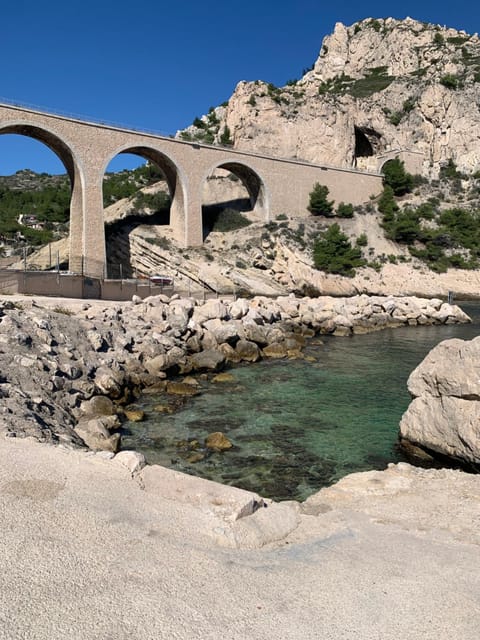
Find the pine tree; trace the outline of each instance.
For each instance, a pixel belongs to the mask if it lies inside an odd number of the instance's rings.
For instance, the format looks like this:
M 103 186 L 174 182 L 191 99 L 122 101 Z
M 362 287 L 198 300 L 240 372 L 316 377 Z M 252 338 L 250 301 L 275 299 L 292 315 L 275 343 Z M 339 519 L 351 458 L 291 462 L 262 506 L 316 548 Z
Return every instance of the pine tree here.
M 334 202 L 327 199 L 329 191 L 328 187 L 316 183 L 314 186 L 312 191 L 309 195 L 309 203 L 308 210 L 314 215 L 323 215 L 328 217 L 333 215 L 333 206 Z

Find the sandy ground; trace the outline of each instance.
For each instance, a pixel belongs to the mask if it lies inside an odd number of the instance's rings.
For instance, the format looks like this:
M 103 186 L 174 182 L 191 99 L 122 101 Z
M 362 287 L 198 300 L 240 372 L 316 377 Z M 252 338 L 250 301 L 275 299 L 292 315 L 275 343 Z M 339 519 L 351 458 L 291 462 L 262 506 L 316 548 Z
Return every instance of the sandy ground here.
M 429 505 L 433 484 L 421 499 L 401 474 L 392 470 L 385 485 L 378 475 L 370 476 L 363 490 L 348 488 L 323 491 L 310 505 L 310 515 L 301 515 L 299 526 L 284 539 L 257 550 L 226 548 L 211 534 L 212 514 L 199 503 L 193 504 L 163 496 L 161 484 L 151 491 L 117 462 L 97 455 L 8 438 L 0 440 L 0 638 L 7 640 L 114 639 L 280 639 L 477 640 L 480 626 L 480 477 L 453 472 L 446 501 L 457 495 L 454 512 L 448 513 L 448 503 Z M 409 506 L 408 493 L 418 496 Z M 410 514 L 405 518 L 397 515 L 403 510 Z

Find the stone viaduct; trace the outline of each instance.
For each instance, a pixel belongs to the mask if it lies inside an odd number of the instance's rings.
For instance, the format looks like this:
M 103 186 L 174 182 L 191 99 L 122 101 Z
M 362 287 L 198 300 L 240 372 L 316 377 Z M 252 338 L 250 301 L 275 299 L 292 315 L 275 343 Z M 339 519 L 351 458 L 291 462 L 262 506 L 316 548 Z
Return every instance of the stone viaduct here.
M 49 113 L 16 105 L 0 104 L 0 134 L 15 133 L 30 137 L 42 142 L 54 152 L 62 162 L 70 178 L 72 190 L 70 209 L 70 270 L 78 270 L 78 264 L 85 265 L 89 276 L 103 275 L 106 257 L 102 186 L 104 174 L 111 160 L 120 153 L 136 154 L 157 165 L 164 174 L 170 191 L 171 201 L 170 223 L 176 240 L 184 246 L 200 245 L 203 241 L 202 220 L 202 193 L 206 179 L 214 170 L 220 168 L 228 170 L 240 179 L 248 191 L 253 209 L 268 221 L 270 217 L 282 213 L 305 215 L 313 184 L 317 182 L 328 187 L 330 197 L 337 202 L 362 203 L 382 191 L 382 178 L 380 173 L 316 165 L 294 159 L 276 158 L 219 146 L 210 146 Z

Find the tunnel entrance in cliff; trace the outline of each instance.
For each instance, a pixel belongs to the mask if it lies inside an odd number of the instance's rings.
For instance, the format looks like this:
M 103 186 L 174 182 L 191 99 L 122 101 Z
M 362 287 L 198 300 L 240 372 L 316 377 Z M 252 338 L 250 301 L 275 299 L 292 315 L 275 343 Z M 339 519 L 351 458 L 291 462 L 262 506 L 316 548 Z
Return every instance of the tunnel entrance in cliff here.
M 359 169 L 369 169 L 371 170 L 375 168 L 375 163 L 374 159 L 380 151 L 381 143 L 381 134 L 380 134 L 372 128 L 354 126 L 354 151 L 353 166 Z
M 169 248 L 172 236 L 171 224 L 171 204 L 176 190 L 176 171 L 172 163 L 161 154 L 147 148 L 130 148 L 113 158 L 106 170 L 103 182 L 103 193 L 106 237 L 107 271 L 107 278 L 118 279 L 153 276 L 160 268 L 157 263 L 162 261 L 162 250 Z

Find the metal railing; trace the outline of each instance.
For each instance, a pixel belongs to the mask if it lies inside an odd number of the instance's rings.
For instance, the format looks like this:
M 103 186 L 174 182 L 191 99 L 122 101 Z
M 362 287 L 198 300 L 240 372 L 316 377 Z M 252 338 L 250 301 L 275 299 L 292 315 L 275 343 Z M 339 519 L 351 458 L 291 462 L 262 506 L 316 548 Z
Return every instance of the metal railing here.
M 122 123 L 96 118 L 82 114 L 55 109 L 26 102 L 14 101 L 4 97 L 0 97 L 0 106 L 4 106 L 22 109 L 26 109 L 46 115 L 51 115 L 92 124 L 128 130 L 140 133 L 145 133 L 162 137 L 173 138 L 175 134 L 153 129 L 143 128 L 139 128 L 129 124 Z

